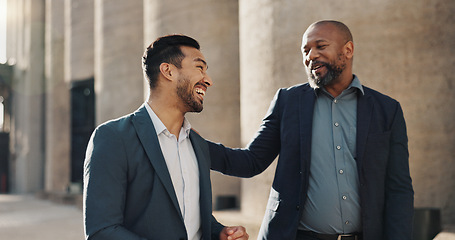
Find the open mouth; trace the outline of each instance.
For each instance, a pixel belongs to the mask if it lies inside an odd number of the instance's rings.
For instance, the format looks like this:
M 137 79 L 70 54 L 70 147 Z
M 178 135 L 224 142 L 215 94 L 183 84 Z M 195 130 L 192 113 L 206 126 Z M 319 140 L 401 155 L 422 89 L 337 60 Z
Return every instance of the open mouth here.
M 316 75 L 321 73 L 321 71 L 325 68 L 325 64 L 321 63 L 316 63 L 318 64 L 311 65 L 311 69 L 312 73 Z
M 202 101 L 204 97 L 206 92 L 205 89 L 199 88 L 199 87 L 195 89 L 196 92 L 201 99 Z

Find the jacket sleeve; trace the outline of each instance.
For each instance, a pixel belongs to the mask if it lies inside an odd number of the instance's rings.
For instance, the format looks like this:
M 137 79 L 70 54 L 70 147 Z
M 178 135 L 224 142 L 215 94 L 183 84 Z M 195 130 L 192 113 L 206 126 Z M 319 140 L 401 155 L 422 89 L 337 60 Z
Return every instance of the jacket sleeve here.
M 85 235 L 86 239 L 99 240 L 103 239 L 110 240 L 134 240 L 145 239 L 129 231 L 122 226 L 127 184 L 127 159 L 125 147 L 120 136 L 108 125 L 103 125 L 94 131 L 88 145 L 86 155 L 84 166 L 84 190 L 83 195 Z
M 406 126 L 401 107 L 398 102 L 391 129 L 390 152 L 387 169 L 385 192 L 385 211 L 384 215 L 385 239 L 396 240 L 411 240 L 412 230 L 413 207 L 414 195 L 409 169 L 409 163 L 408 142 L 406 130 Z
M 222 230 L 225 226 L 218 222 L 214 216 L 212 214 L 211 219 L 211 239 L 214 240 L 219 240 L 220 238 L 220 234 Z
M 271 103 L 266 116 L 263 120 L 261 126 L 253 139 L 246 148 L 238 148 L 234 149 L 226 147 L 220 144 L 209 142 L 209 146 L 211 159 L 211 169 L 229 175 L 241 177 L 252 177 L 264 171 L 273 161 L 277 156 L 280 150 L 280 98 L 281 88 L 275 95 Z

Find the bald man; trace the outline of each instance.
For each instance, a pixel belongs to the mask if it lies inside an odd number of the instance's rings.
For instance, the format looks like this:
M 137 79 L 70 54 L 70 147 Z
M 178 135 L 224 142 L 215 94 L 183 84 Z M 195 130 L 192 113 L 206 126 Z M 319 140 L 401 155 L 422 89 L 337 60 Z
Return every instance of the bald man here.
M 255 137 L 245 149 L 229 149 L 220 144 L 209 143 L 212 163 L 212 169 L 231 175 L 243 177 L 251 177 L 264 171 L 279 154 L 275 176 L 265 214 L 258 239 L 338 240 L 342 239 L 387 240 L 411 240 L 413 205 L 413 189 L 409 171 L 407 137 L 405 122 L 400 104 L 395 100 L 367 87 L 361 85 L 360 80 L 352 72 L 354 45 L 351 33 L 346 25 L 337 21 L 319 21 L 309 26 L 303 36 L 302 45 L 303 62 L 308 76 L 308 83 L 278 90 L 272 102 L 267 115 Z

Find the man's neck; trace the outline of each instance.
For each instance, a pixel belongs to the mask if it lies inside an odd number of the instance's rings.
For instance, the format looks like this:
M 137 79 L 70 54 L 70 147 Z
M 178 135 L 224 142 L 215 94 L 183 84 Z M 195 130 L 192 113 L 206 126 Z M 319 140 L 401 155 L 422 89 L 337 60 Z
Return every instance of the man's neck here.
M 158 117 L 165 126 L 170 133 L 176 136 L 177 140 L 181 129 L 183 125 L 184 117 L 184 113 L 174 106 L 172 106 L 168 102 L 157 99 L 153 99 L 149 98 L 148 102 L 147 102 L 153 111 Z

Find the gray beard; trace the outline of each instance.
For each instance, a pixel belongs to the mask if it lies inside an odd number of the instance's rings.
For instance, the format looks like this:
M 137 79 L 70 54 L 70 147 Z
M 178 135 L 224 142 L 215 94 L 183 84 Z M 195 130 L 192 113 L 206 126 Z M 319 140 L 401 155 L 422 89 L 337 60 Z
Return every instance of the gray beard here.
M 324 87 L 331 84 L 339 77 L 346 67 L 346 66 L 345 62 L 342 62 L 342 64 L 338 66 L 333 63 L 334 64 L 323 63 L 323 64 L 327 69 L 327 74 L 323 77 L 317 77 L 316 75 L 312 74 L 310 69 L 308 76 L 308 81 L 311 87 L 315 89 L 318 88 Z M 341 54 L 339 54 L 337 59 L 341 60 Z
M 323 87 L 331 84 L 335 78 L 339 76 L 339 74 L 335 74 L 335 73 L 330 66 L 330 69 L 329 66 L 325 66 L 328 68 L 328 72 L 327 73 L 324 77 L 320 78 L 317 77 L 313 74 L 311 72 L 308 78 L 308 81 L 311 87 L 314 88 L 314 89 Z

